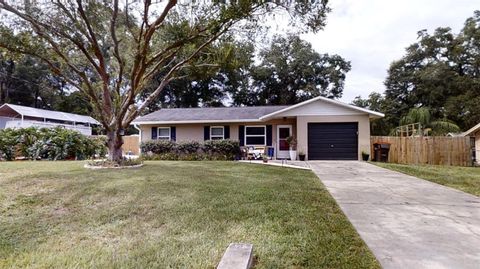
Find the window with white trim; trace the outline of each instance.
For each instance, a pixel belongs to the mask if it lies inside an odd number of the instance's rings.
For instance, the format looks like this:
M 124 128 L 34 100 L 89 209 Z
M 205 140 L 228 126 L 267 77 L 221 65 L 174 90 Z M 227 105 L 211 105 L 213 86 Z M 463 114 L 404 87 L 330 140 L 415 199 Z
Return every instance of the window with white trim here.
M 171 138 L 171 132 L 170 127 L 158 127 L 158 132 L 157 139 L 162 140 L 170 140 Z
M 266 144 L 266 126 L 258 125 L 260 126 L 246 126 L 245 129 L 245 145 L 250 146 L 265 146 Z
M 210 139 L 213 140 L 223 140 L 224 138 L 224 127 L 222 126 L 211 126 L 210 129 Z

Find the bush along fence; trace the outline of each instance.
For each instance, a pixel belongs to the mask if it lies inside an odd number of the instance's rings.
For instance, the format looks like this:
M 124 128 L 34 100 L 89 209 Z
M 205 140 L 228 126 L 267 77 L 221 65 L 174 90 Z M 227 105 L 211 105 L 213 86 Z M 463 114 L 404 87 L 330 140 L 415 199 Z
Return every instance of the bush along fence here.
M 239 158 L 241 153 L 240 148 L 239 141 L 229 140 L 209 140 L 202 143 L 194 141 L 180 142 L 177 143 L 169 140 L 151 140 L 153 141 L 148 141 L 141 144 L 142 158 L 149 160 L 234 160 Z
M 105 137 L 88 137 L 76 131 L 67 129 L 61 127 L 51 128 L 41 128 L 29 127 L 31 128 L 13 129 L 7 128 L 0 131 L 0 159 L 5 160 L 25 159 L 36 160 L 42 159 L 55 160 L 75 159 L 79 160 L 105 156 L 107 152 Z
M 443 137 L 438 136 L 428 137 L 403 137 L 381 136 L 371 136 L 371 142 L 372 148 L 375 143 L 389 144 L 390 146 L 388 157 L 388 162 L 403 164 L 422 164 L 441 165 L 464 166 L 470 166 L 473 164 L 472 153 L 472 145 L 469 137 Z M 372 151 L 371 157 L 375 153 Z

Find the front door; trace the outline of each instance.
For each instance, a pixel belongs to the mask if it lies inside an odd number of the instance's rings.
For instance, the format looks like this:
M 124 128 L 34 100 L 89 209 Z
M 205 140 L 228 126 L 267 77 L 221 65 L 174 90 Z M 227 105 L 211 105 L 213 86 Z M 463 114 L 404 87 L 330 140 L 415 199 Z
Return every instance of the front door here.
M 286 138 L 292 135 L 292 126 L 290 125 L 278 125 L 277 128 L 277 159 L 285 159 L 289 158 L 289 146 L 286 140 Z

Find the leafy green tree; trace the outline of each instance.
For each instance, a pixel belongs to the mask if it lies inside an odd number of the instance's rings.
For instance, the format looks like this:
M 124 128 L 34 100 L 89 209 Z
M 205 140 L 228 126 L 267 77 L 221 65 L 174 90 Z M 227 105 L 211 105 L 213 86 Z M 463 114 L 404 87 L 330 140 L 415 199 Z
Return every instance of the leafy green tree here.
M 390 111 L 391 103 L 381 94 L 377 92 L 373 92 L 369 94 L 368 99 L 362 99 L 362 96 L 357 96 L 352 102 L 352 104 L 360 107 L 383 113 L 384 113 L 386 117 L 373 120 L 370 125 L 371 131 L 371 135 L 389 135 L 392 129 L 398 125 L 396 124 L 390 124 L 391 118 L 390 120 L 391 114 L 387 111 Z
M 338 55 L 320 54 L 313 50 L 312 45 L 302 39 L 297 35 L 291 34 L 285 37 L 281 36 L 275 36 L 272 41 L 270 47 L 260 52 L 260 64 L 252 67 L 250 71 L 251 77 L 251 82 L 246 86 L 238 88 L 232 94 L 234 105 L 277 105 L 294 104 L 320 95 L 330 98 L 340 98 L 342 95 L 346 73 L 351 69 L 350 63 Z
M 463 28 L 459 34 L 453 34 L 450 28 L 439 28 L 431 35 L 425 30 L 418 32 L 419 41 L 408 47 L 405 56 L 394 62 L 390 66 L 385 84 L 387 88 L 385 98 L 391 105 L 386 113 L 391 114 L 390 124 L 395 124 L 414 107 L 429 107 L 429 112 L 433 119 L 447 119 L 457 123 L 464 130 L 480 122 L 480 61 L 480 11 L 476 11 L 473 17 L 467 19 Z
M 6 59 L 0 55 L 0 104 L 5 103 L 11 103 L 40 108 L 49 108 L 58 94 L 64 89 L 59 80 L 54 76 L 52 76 L 47 66 L 37 59 L 29 56 L 18 57 L 17 59 Z
M 109 159 L 116 161 L 121 161 L 122 131 L 159 96 L 168 84 L 183 77 L 180 71 L 188 69 L 208 66 L 216 56 L 213 50 L 207 50 L 222 37 L 235 31 L 247 34 L 252 34 L 259 31 L 259 27 L 270 15 L 282 12 L 296 31 L 317 31 L 323 28 L 328 11 L 327 0 L 315 1 L 206 1 L 193 1 L 179 3 L 175 0 L 161 1 L 130 1 L 120 4 L 118 0 L 108 1 L 87 1 L 77 0 L 55 1 L 16 1 L 0 0 L 0 8 L 3 14 L 0 30 L 0 47 L 11 53 L 32 55 L 47 64 L 52 71 L 88 97 L 94 111 L 94 115 L 104 128 L 108 136 Z M 139 102 L 139 98 L 159 71 L 162 75 L 156 88 L 145 98 Z
M 242 81 L 247 80 L 249 75 L 248 71 L 254 60 L 254 46 L 249 42 L 238 42 L 229 38 L 219 43 L 212 46 L 212 50 L 221 51 L 220 55 L 210 67 L 192 68 L 181 71 L 183 78 L 173 81 L 166 86 L 159 98 L 148 107 L 148 111 L 155 111 L 162 107 L 213 107 L 224 106 L 227 102 L 229 98 L 229 92 L 233 92 L 241 86 Z M 147 91 L 141 96 L 145 98 L 160 82 L 163 74 L 159 73 L 152 82 Z

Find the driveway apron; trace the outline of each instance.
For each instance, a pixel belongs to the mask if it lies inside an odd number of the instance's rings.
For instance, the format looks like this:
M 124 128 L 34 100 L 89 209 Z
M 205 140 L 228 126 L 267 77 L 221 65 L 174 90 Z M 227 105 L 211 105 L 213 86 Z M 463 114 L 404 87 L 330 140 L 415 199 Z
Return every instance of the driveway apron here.
M 433 268 L 437 269 L 448 268 L 480 268 L 480 198 L 460 191 L 417 178 L 362 162 L 352 161 L 310 161 L 309 164 L 334 198 L 348 218 L 384 268 Z

